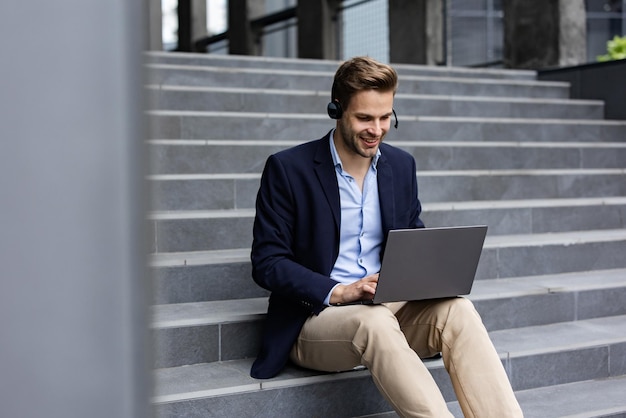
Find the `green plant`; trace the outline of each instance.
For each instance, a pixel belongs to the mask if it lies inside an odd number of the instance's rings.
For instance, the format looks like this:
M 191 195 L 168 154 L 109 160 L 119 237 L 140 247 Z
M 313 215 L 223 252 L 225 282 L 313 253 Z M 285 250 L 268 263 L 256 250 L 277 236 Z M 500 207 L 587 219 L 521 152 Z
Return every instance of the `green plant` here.
M 607 54 L 597 56 L 597 60 L 602 62 L 605 61 L 617 60 L 626 58 L 626 36 L 620 37 L 616 36 L 611 40 L 607 41 Z

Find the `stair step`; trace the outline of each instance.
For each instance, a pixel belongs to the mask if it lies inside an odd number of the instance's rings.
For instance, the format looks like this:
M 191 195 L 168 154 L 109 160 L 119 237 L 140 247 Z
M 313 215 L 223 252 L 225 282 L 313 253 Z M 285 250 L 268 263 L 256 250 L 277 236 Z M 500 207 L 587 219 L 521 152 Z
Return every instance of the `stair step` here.
M 555 232 L 574 230 L 613 229 L 626 227 L 626 197 L 598 198 L 551 199 L 535 200 L 456 202 L 447 202 L 423 205 L 422 219 L 428 227 L 487 224 L 491 235 Z M 233 210 L 181 211 L 154 212 L 150 214 L 149 241 L 152 252 L 175 252 L 213 250 L 250 247 L 252 240 L 252 230 L 255 213 L 254 209 L 235 209 Z
M 599 137 L 605 142 L 622 142 L 626 136 L 626 121 L 617 121 L 585 119 L 490 118 L 480 117 L 420 116 L 400 115 L 398 132 L 392 129 L 388 135 L 389 139 L 401 138 L 409 135 L 413 141 L 435 141 L 441 138 L 456 141 L 572 141 L 578 142 L 597 141 Z M 335 125 L 322 111 L 313 114 L 297 113 L 282 113 L 150 110 L 147 114 L 151 129 L 150 139 L 207 139 L 208 134 L 213 138 L 228 139 L 264 139 L 269 138 L 284 139 L 303 138 L 303 133 L 310 132 L 326 133 Z
M 517 328 L 600 317 L 626 314 L 626 307 L 622 302 L 626 295 L 626 270 L 624 268 L 583 273 L 557 274 L 515 279 L 477 280 L 468 298 L 473 301 L 489 331 L 511 331 L 514 336 Z M 267 297 L 258 298 L 160 305 L 153 306 L 153 333 L 157 349 L 155 367 L 172 367 L 200 363 L 232 360 L 255 356 L 258 349 L 263 318 L 267 309 Z M 255 286 L 250 279 L 249 286 Z
M 326 91 L 329 98 L 335 68 L 331 71 L 236 68 L 229 68 L 198 66 L 188 66 L 161 64 L 147 64 L 147 84 L 162 85 L 194 86 L 198 87 L 211 86 L 226 86 L 244 88 L 263 88 L 289 90 L 296 90 L 300 89 Z M 565 99 L 569 97 L 569 83 L 562 82 L 515 79 L 492 79 L 486 78 L 425 75 L 408 75 L 402 77 L 399 83 L 397 92 L 403 94 L 461 95 L 468 96 L 557 98 Z
M 505 200 L 610 197 L 626 196 L 626 169 L 608 169 L 477 170 L 418 171 L 418 183 L 420 199 L 427 203 L 493 200 L 501 199 Z M 234 174 L 223 173 L 219 174 L 188 174 L 154 175 L 148 176 L 152 193 L 153 202 L 151 206 L 155 211 L 241 209 L 254 207 L 260 179 L 260 173 L 242 173 Z
M 626 417 L 623 394 L 626 387 L 626 169 L 626 121 L 602 120 L 603 103 L 596 101 L 569 100 L 569 83 L 536 81 L 536 72 L 396 65 L 401 80 L 395 102 L 400 128 L 389 131 L 386 141 L 410 152 L 416 158 L 424 221 L 430 226 L 483 223 L 490 227 L 471 296 L 493 339 L 527 417 Z M 338 61 L 304 60 L 146 52 L 146 90 L 152 99 L 152 110 L 147 112 L 151 172 L 147 179 L 153 190 L 150 218 L 150 264 L 154 286 L 153 326 L 156 391 L 154 401 L 157 416 L 273 416 L 396 417 L 378 393 L 367 370 L 329 374 L 291 367 L 277 378 L 260 381 L 249 378 L 249 369 L 258 347 L 269 293 L 252 282 L 250 256 L 251 230 L 260 175 L 268 155 L 311 139 L 305 132 L 327 133 L 334 125 L 324 111 Z M 461 415 L 441 359 L 426 362 L 456 417 Z
M 487 236 L 476 275 L 477 280 L 548 274 L 626 267 L 626 229 L 608 229 L 602 230 L 580 231 L 523 235 Z M 267 296 L 267 292 L 254 284 L 251 277 L 250 249 L 244 249 L 152 254 L 151 259 L 155 303 L 178 303 Z
M 526 418 L 618 418 L 626 416 L 626 375 L 572 383 L 536 389 L 532 389 L 518 392 L 517 397 L 523 409 Z
M 319 397 L 328 395 L 327 390 L 341 393 L 343 399 L 331 399 L 323 404 L 345 409 L 335 410 L 333 416 L 357 416 L 375 412 L 385 412 L 391 409 L 375 391 L 367 370 L 338 373 L 322 373 L 291 367 L 273 379 L 256 380 L 248 376 L 251 359 L 238 360 L 155 370 L 156 389 L 153 401 L 158 416 L 171 416 L 187 402 L 200 417 L 203 410 L 219 411 L 222 416 L 286 416 L 310 416 L 312 410 L 327 416 L 320 409 Z M 510 376 L 514 390 L 518 391 L 523 407 L 531 408 L 527 403 L 537 401 L 538 389 L 550 386 L 559 394 L 558 386 L 576 382 L 581 385 L 586 381 L 609 382 L 623 388 L 623 377 L 608 378 L 626 374 L 623 359 L 626 346 L 626 315 L 565 323 L 523 328 L 512 331 L 495 331 L 490 334 Z M 440 359 L 425 362 L 449 402 L 456 400 Z M 611 408 L 620 408 L 624 400 L 621 391 L 603 391 Z M 367 401 L 369 407 L 364 411 L 358 411 L 361 401 Z M 230 397 L 235 396 L 238 402 L 229 402 Z M 251 403 L 256 403 L 255 409 L 248 409 Z M 347 397 L 353 401 L 345 406 Z M 359 391 L 349 389 L 355 386 Z M 276 402 L 277 396 L 282 402 Z M 558 368 L 559 374 L 553 373 Z
M 274 112 L 299 113 L 313 113 L 317 111 L 324 111 L 329 100 L 327 90 L 295 90 L 219 87 L 193 87 L 170 85 L 146 85 L 147 99 L 152 109 L 175 110 L 264 112 L 270 109 Z M 399 114 L 429 116 L 501 117 L 599 119 L 604 118 L 604 103 L 599 101 L 563 99 L 501 98 L 490 97 L 439 95 L 417 95 L 400 93 L 395 96 L 394 107 Z
M 498 299 L 572 292 L 582 292 L 611 289 L 626 287 L 626 269 L 612 269 L 536 276 L 520 277 L 506 279 L 476 280 L 468 298 L 476 303 Z M 153 328 L 169 328 L 185 326 L 212 325 L 242 321 L 263 319 L 267 308 L 267 297 L 261 298 L 240 299 L 176 304 L 154 305 Z M 558 322 L 583 318 L 591 318 L 592 313 L 579 311 L 575 313 L 572 317 L 563 319 Z M 584 301 L 577 300 L 577 308 L 587 307 Z M 611 312 L 606 316 L 613 316 L 617 313 Z M 492 326 L 488 326 L 489 329 L 501 329 Z M 619 305 L 618 309 L 626 309 Z
M 253 284 L 251 277 L 250 249 L 242 249 L 177 253 L 161 253 L 152 255 L 150 264 L 153 291 L 152 295 L 154 304 L 182 303 L 202 301 L 225 300 L 236 298 L 248 298 L 267 297 L 269 293 L 260 287 Z
M 440 170 L 511 169 L 567 169 L 590 168 L 624 168 L 626 157 L 626 143 L 574 142 L 476 142 L 472 141 L 462 142 L 449 141 L 425 142 L 388 140 L 387 143 L 403 149 L 414 156 L 419 171 Z M 268 156 L 275 153 L 302 143 L 301 141 L 243 140 L 150 140 L 149 145 L 149 155 L 151 163 L 151 174 L 170 174 L 229 173 L 236 172 L 245 173 L 261 171 Z
M 476 280 L 557 273 L 555 262 L 562 262 L 563 272 L 583 271 L 596 269 L 619 268 L 624 266 L 625 229 L 612 229 L 521 235 L 488 235 L 476 275 Z M 149 264 L 152 270 L 155 303 L 177 303 L 267 296 L 267 292 L 251 282 L 250 248 L 165 253 L 152 253 Z M 599 211 L 593 214 L 599 217 L 608 212 Z
M 176 417 L 181 416 L 204 417 L 211 412 L 213 416 L 230 417 L 308 417 L 312 416 L 347 417 L 378 411 L 382 412 L 391 409 L 378 393 L 366 370 L 339 374 L 326 375 L 306 370 L 293 368 L 286 370 L 277 378 L 261 381 L 248 377 L 252 360 L 235 361 L 196 365 L 172 369 L 155 370 L 156 388 L 156 395 L 153 400 L 156 417 Z M 353 393 L 358 401 L 358 405 L 346 405 L 345 399 L 351 398 Z
M 613 377 L 570 383 L 520 391 L 516 395 L 526 418 L 623 418 L 626 414 L 626 399 L 623 395 L 626 391 L 626 376 Z M 397 418 L 398 416 L 394 411 L 364 415 L 358 418 Z M 447 404 L 450 410 L 456 418 L 464 418 L 457 401 Z
M 625 267 L 626 260 L 623 256 L 626 252 L 626 230 L 622 229 L 607 230 L 577 231 L 554 233 L 491 236 L 486 239 L 477 274 L 478 277 L 499 278 L 508 278 L 522 276 L 551 274 L 602 269 L 620 268 Z
M 563 293 L 596 291 L 626 287 L 626 268 L 616 269 L 520 277 L 506 279 L 476 280 L 468 298 L 476 304 L 497 299 L 508 299 L 540 295 L 548 295 Z M 267 297 L 258 298 L 157 305 L 153 307 L 153 328 L 172 328 L 186 326 L 211 325 L 263 319 L 267 309 Z M 577 311 L 571 313 L 571 317 L 558 320 L 557 322 L 571 321 L 584 318 L 593 318 L 595 314 L 587 309 L 592 306 L 582 300 L 578 300 L 575 307 Z M 489 330 L 504 329 L 500 326 L 491 325 L 485 322 Z M 620 314 L 620 311 L 603 313 L 603 315 L 612 316 Z M 626 306 L 616 306 L 622 310 L 626 315 Z M 517 329 L 521 325 L 512 325 Z M 501 320 L 497 317 L 492 320 Z
M 145 63 L 160 64 L 167 63 L 188 66 L 216 66 L 220 68 L 231 68 L 240 69 L 247 68 L 258 69 L 281 70 L 289 69 L 309 71 L 313 70 L 330 72 L 334 73 L 342 61 L 330 60 L 302 59 L 271 57 L 226 55 L 170 52 L 166 53 L 151 51 L 145 54 Z M 422 74 L 427 74 L 435 76 L 455 76 L 486 77 L 492 79 L 502 78 L 507 79 L 536 79 L 537 71 L 527 70 L 478 69 L 462 67 L 431 66 L 421 65 L 393 64 L 394 68 L 399 75 Z

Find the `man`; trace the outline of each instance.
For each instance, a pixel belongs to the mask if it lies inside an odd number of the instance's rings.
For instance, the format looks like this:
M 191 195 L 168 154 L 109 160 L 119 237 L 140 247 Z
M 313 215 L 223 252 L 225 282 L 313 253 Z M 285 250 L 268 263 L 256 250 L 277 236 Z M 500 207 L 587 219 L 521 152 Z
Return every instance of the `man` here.
M 271 293 L 262 346 L 250 374 L 256 378 L 270 378 L 279 373 L 289 359 L 299 366 L 324 371 L 349 370 L 359 365 L 366 366 L 381 393 L 401 416 L 452 417 L 436 384 L 421 359 L 441 353 L 465 417 L 518 417 L 522 414 L 502 365 L 478 314 L 466 298 L 456 298 L 372 305 L 346 303 L 373 298 L 387 233 L 391 229 L 424 227 L 420 219 L 421 207 L 417 193 L 416 168 L 412 155 L 382 142 L 395 115 L 393 101 L 397 86 L 397 75 L 393 68 L 366 57 L 357 57 L 342 64 L 335 73 L 328 113 L 337 120 L 335 128 L 322 138 L 269 156 L 264 170 L 257 199 L 252 250 L 253 279 Z

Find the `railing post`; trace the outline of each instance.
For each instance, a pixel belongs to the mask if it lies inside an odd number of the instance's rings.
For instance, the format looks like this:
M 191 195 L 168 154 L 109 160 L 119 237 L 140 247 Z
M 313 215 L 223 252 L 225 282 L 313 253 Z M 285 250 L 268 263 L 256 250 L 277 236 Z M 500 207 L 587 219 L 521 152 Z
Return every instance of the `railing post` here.
M 388 5 L 390 62 L 431 65 L 441 64 L 445 62 L 444 53 L 444 20 L 443 5 L 441 0 L 425 0 L 421 1 L 407 0 L 389 0 Z
M 335 20 L 340 2 L 336 0 L 299 0 L 297 6 L 298 34 L 298 58 L 326 59 L 337 59 L 338 52 L 336 47 L 337 43 L 337 23 Z
M 264 14 L 265 4 L 264 0 L 259 0 L 255 1 L 249 0 L 228 0 L 228 28 L 229 54 L 244 55 L 260 55 L 261 47 L 259 43 L 260 34 L 256 33 L 250 22 L 257 17 Z
M 178 0 L 178 46 L 177 51 L 186 52 L 195 52 L 195 42 L 196 40 L 207 36 L 207 13 L 206 0 Z
M 509 68 L 517 68 L 536 69 L 550 67 L 580 64 L 586 62 L 586 16 L 584 0 L 509 0 L 503 2 L 504 20 L 504 65 Z

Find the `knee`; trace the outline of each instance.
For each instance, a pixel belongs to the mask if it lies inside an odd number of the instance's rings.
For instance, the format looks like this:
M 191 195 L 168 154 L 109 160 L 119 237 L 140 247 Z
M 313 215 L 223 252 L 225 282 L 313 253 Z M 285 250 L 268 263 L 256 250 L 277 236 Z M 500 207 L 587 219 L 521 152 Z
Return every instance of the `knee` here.
M 381 305 L 368 307 L 366 315 L 360 317 L 356 332 L 365 336 L 366 334 L 368 340 L 375 339 L 388 338 L 392 335 L 397 334 L 401 334 L 400 326 L 396 317 L 390 310 Z
M 467 314 L 472 313 L 477 313 L 473 304 L 469 299 L 462 297 L 455 297 L 457 298 L 452 298 L 447 301 L 450 306 L 451 310 L 458 311 L 458 312 Z
M 476 310 L 472 302 L 468 299 L 461 297 L 450 299 L 445 301 L 445 302 L 448 313 L 447 326 L 458 327 L 462 330 L 468 331 L 469 330 L 479 328 L 484 328 L 481 317 Z
M 361 318 L 361 326 L 368 328 L 377 329 L 387 327 L 391 324 L 397 324 L 397 320 L 394 314 L 388 309 L 382 305 L 368 306 L 366 315 Z

